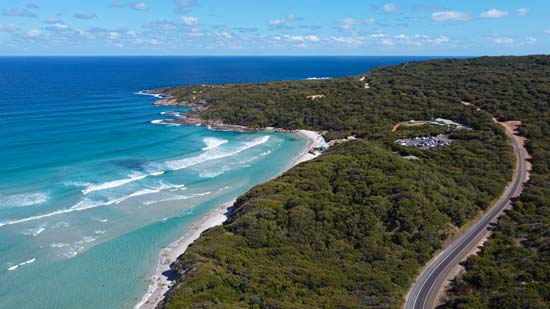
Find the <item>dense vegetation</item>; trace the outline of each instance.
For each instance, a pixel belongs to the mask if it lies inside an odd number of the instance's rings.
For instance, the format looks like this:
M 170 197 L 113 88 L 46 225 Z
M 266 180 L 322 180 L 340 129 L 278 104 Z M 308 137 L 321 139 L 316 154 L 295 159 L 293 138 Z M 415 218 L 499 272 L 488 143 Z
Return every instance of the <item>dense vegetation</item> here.
M 529 148 L 533 154 L 534 170 L 530 184 L 513 210 L 501 221 L 497 232 L 481 255 L 468 261 L 466 274 L 455 285 L 450 307 L 508 306 L 521 303 L 543 308 L 548 302 L 548 263 L 549 151 L 550 56 L 508 57 L 429 61 L 376 69 L 365 76 L 369 89 L 356 77 L 326 80 L 237 85 L 209 88 L 200 86 L 182 87 L 170 91 L 181 100 L 205 99 L 209 107 L 200 113 L 203 118 L 220 119 L 227 123 L 261 127 L 266 126 L 328 130 L 331 137 L 345 136 L 352 133 L 365 138 L 335 147 L 316 160 L 302 164 L 276 179 L 257 187 L 238 199 L 234 213 L 224 225 L 206 231 L 172 267 L 182 275 L 162 307 L 240 307 L 244 306 L 277 308 L 398 307 L 419 269 L 455 230 L 485 208 L 501 192 L 511 173 L 512 159 L 502 128 L 492 122 L 488 114 L 477 110 L 477 106 L 503 119 L 519 119 L 525 123 L 521 130 L 529 139 Z M 433 109 L 438 117 L 450 118 L 474 128 L 451 134 L 453 146 L 430 151 L 400 147 L 391 142 L 396 138 L 433 128 L 410 128 L 391 133 L 391 126 L 398 121 L 430 118 Z M 419 161 L 405 161 L 400 155 L 419 156 Z M 306 96 L 324 93 L 324 98 L 309 100 Z M 482 298 L 483 294 L 496 296 L 490 301 Z M 466 107 L 463 101 L 475 104 Z

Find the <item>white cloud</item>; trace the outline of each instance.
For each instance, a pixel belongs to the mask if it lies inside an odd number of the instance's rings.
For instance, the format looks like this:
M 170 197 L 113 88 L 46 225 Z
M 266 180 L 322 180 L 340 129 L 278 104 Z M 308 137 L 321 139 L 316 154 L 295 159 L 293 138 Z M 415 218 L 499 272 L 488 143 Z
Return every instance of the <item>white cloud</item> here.
M 445 36 L 440 36 L 434 40 L 435 44 L 439 45 L 442 44 L 449 42 L 449 38 Z
M 120 34 L 117 32 L 116 32 L 112 31 L 114 32 L 109 32 L 108 34 L 108 38 L 114 40 L 118 39 L 120 38 Z
M 197 17 L 191 16 L 183 16 L 182 15 L 181 20 L 186 26 L 194 26 L 199 24 L 199 20 Z
M 82 37 L 87 39 L 91 39 L 95 38 L 95 35 L 92 34 L 86 31 L 78 29 L 76 29 L 76 32 Z
M 422 46 L 428 44 L 437 45 L 441 45 L 450 42 L 450 38 L 443 35 L 433 38 L 427 35 L 423 34 L 408 35 L 400 34 L 393 37 L 397 40 L 397 43 L 406 45 L 417 46 Z M 378 38 L 384 38 L 382 36 Z
M 516 38 L 516 39 L 508 37 L 502 36 L 493 36 L 488 38 L 491 42 L 495 44 L 508 46 L 519 47 L 527 45 L 531 45 L 536 44 L 537 40 L 534 36 L 529 36 L 525 38 Z
M 362 44 L 365 42 L 365 38 L 360 36 L 359 36 L 337 37 L 333 36 L 329 40 L 335 43 L 342 44 L 350 46 L 357 46 Z
M 143 2 L 136 2 L 131 5 L 132 8 L 136 10 L 144 11 L 149 9 L 148 5 Z
M 365 20 L 361 20 L 352 18 L 344 18 L 339 21 L 340 27 L 343 30 L 348 30 L 353 29 L 358 26 L 366 24 L 367 25 L 372 25 L 376 23 L 376 21 L 374 18 L 370 18 Z
M 66 24 L 60 23 L 56 23 L 46 28 L 50 29 L 48 30 L 63 30 L 68 29 L 68 26 Z
M 517 11 L 517 15 L 522 16 L 526 16 L 529 12 L 530 11 L 526 8 L 519 8 Z
M 111 5 L 111 7 L 116 8 L 129 8 L 134 10 L 145 11 L 149 9 L 149 7 L 146 3 L 142 2 L 133 2 L 129 3 L 120 1 L 113 1 Z
M 292 14 L 291 14 L 286 17 L 283 18 L 271 19 L 267 21 L 268 25 L 272 28 L 284 28 L 290 22 L 301 20 L 302 19 Z
M 318 42 L 321 40 L 315 35 L 309 35 L 305 36 L 299 35 L 283 35 L 282 38 L 286 40 L 292 42 L 300 42 L 304 43 L 306 42 L 310 42 L 315 43 L 313 42 Z M 282 37 L 274 37 L 275 40 L 280 40 L 281 38 Z
M 384 34 L 378 33 L 376 34 L 371 34 L 370 37 L 373 38 L 384 38 L 385 36 Z
M 501 45 L 510 45 L 514 44 L 514 39 L 506 37 L 491 37 L 490 40 L 491 41 L 496 44 Z
M 496 18 L 503 17 L 508 15 L 508 13 L 507 11 L 503 11 L 496 9 L 491 9 L 487 11 L 482 13 L 480 16 L 480 17 L 485 18 Z
M 318 42 L 321 40 L 315 35 L 309 35 L 305 37 L 306 41 L 313 42 Z
M 397 10 L 397 5 L 393 3 L 388 3 L 383 6 L 383 7 L 386 12 L 395 12 L 393 11 Z
M 27 37 L 35 38 L 43 36 L 43 32 L 41 30 L 37 29 L 33 29 L 29 31 L 26 34 Z
M 438 11 L 440 12 L 435 12 L 431 15 L 433 20 L 438 22 L 453 21 L 465 21 L 471 19 L 470 15 L 466 13 L 455 11 Z
M 544 31 L 545 34 L 550 34 L 550 29 L 547 29 L 545 30 Z
M 352 29 L 361 24 L 361 21 L 356 19 L 350 18 L 345 18 L 341 20 L 340 21 L 340 28 L 346 30 Z
M 268 25 L 274 28 L 284 25 L 286 22 L 286 20 L 284 19 L 270 19 L 272 20 L 268 20 Z
M 224 32 L 219 33 L 219 35 L 227 39 L 231 39 L 232 37 L 232 35 L 228 32 L 224 31 Z
M 391 46 L 389 47 L 395 46 L 395 42 L 392 40 L 388 38 L 386 38 L 381 40 L 381 44 L 385 46 Z

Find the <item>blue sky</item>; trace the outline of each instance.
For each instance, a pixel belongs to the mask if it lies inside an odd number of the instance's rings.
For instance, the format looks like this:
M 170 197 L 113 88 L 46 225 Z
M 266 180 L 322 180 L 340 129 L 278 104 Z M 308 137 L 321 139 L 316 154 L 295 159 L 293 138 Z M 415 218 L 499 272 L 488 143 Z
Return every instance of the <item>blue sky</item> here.
M 99 0 L 88 1 L 36 0 L 30 1 L 4 0 L 0 2 L 0 55 L 498 55 L 546 53 L 550 52 L 550 0 L 474 0 L 453 1 L 431 0 L 427 1 L 309 0 L 163 0 L 121 1 Z

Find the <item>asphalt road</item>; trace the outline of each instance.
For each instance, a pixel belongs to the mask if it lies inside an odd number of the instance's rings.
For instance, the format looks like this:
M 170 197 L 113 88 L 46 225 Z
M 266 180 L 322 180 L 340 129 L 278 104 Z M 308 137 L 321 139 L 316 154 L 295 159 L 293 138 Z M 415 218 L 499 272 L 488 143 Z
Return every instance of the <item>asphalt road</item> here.
M 527 180 L 528 172 L 526 158 L 527 154 L 525 150 L 521 145 L 519 138 L 507 129 L 507 133 L 511 140 L 516 160 L 516 164 L 512 182 L 506 189 L 500 198 L 481 219 L 477 222 L 464 234 L 429 262 L 411 289 L 406 300 L 405 309 L 434 308 L 438 305 L 439 291 L 453 270 L 477 245 L 489 232 L 487 229 L 491 222 L 495 222 L 499 215 L 506 207 L 509 203 L 510 199 L 519 195 L 521 191 L 522 184 Z

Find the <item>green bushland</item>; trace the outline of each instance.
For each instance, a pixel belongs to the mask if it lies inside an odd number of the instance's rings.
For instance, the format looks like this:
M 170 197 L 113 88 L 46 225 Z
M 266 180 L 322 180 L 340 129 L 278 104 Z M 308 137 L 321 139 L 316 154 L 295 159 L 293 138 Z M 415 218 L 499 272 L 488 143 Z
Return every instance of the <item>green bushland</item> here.
M 370 90 L 356 77 L 311 81 L 290 81 L 255 84 L 227 85 L 217 88 L 191 86 L 169 89 L 170 93 L 181 100 L 206 100 L 208 108 L 200 112 L 202 118 L 255 127 L 301 128 L 327 131 L 330 139 L 356 134 L 358 140 L 334 147 L 317 159 L 299 165 L 280 177 L 254 188 L 237 200 L 234 211 L 225 225 L 207 230 L 172 267 L 182 275 L 173 290 L 159 307 L 169 308 L 198 307 L 318 308 L 399 307 L 420 268 L 458 228 L 490 205 L 510 179 L 513 163 L 511 148 L 502 128 L 493 122 L 489 114 L 476 110 L 475 105 L 502 119 L 524 120 L 523 134 L 526 130 L 542 138 L 528 140 L 534 156 L 546 161 L 549 144 L 543 136 L 549 136 L 548 113 L 550 56 L 531 57 L 504 57 L 451 60 L 437 60 L 375 69 L 366 75 Z M 430 127 L 391 131 L 391 126 L 400 121 L 430 119 L 433 109 L 437 117 L 448 118 L 474 128 L 451 133 L 452 146 L 429 151 L 395 145 L 395 138 L 417 135 Z M 547 185 L 530 194 L 548 207 L 548 175 L 538 182 Z M 454 297 L 452 305 L 478 301 L 476 295 L 485 291 L 471 288 L 468 294 Z M 535 172 L 526 194 L 536 181 L 539 170 L 548 174 L 550 164 L 538 164 L 535 158 Z M 515 239 L 514 246 L 529 251 L 525 239 Z M 534 202 L 522 202 L 535 214 L 540 210 Z M 548 289 L 538 288 L 536 296 L 548 298 Z M 321 93 L 326 97 L 311 101 L 306 96 Z M 403 160 L 403 155 L 416 155 L 419 161 Z M 536 243 L 548 243 L 541 230 Z M 547 277 L 548 265 L 536 269 Z M 531 285 L 515 284 L 532 292 Z M 549 218 L 530 214 L 536 220 Z M 529 122 L 530 116 L 541 117 Z M 475 106 L 464 106 L 463 100 Z

